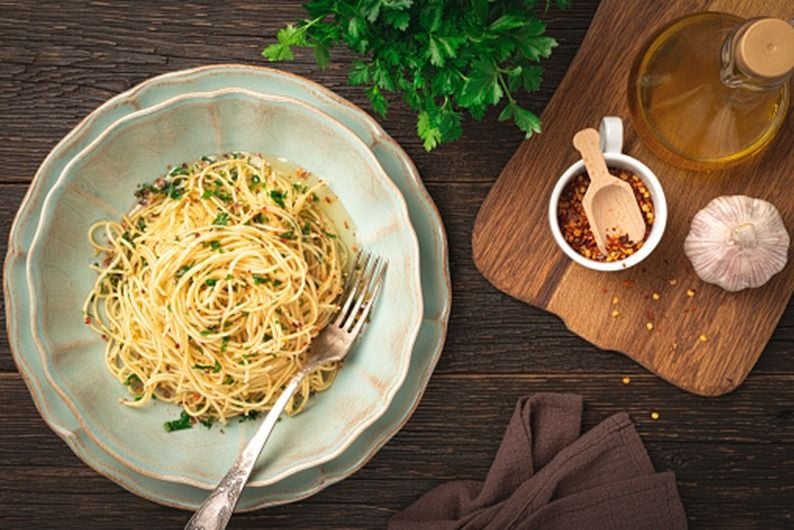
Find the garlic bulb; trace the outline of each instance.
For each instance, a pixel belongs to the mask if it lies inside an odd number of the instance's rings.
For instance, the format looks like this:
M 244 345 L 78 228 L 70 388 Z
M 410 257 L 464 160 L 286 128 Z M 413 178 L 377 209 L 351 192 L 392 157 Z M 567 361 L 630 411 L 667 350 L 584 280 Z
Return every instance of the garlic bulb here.
M 780 215 L 775 206 L 764 200 L 740 195 L 717 197 L 695 215 L 684 244 L 684 250 L 698 276 L 705 282 L 716 284 L 728 291 L 737 291 L 761 286 L 785 267 L 790 239 Z

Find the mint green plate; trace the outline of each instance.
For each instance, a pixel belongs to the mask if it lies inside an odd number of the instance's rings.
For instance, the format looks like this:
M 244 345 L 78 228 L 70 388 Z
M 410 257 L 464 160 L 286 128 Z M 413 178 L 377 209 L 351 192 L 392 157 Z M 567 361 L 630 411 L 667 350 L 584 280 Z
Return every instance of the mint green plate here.
M 371 149 L 405 197 L 419 241 L 422 266 L 422 286 L 425 303 L 423 319 L 406 378 L 385 414 L 361 433 L 347 449 L 328 462 L 289 475 L 268 486 L 248 488 L 239 507 L 242 511 L 303 498 L 347 476 L 362 466 L 407 420 L 417 404 L 441 350 L 449 311 L 450 297 L 445 235 L 438 214 L 422 185 L 411 162 L 400 148 L 362 111 L 323 88 L 302 78 L 270 69 L 230 65 L 220 65 L 169 74 L 150 80 L 104 104 L 87 118 L 58 145 L 43 163 L 19 212 L 12 231 L 4 276 L 9 337 L 17 364 L 45 421 L 68 443 L 75 453 L 98 471 L 133 492 L 156 502 L 189 509 L 194 508 L 207 494 L 201 489 L 145 476 L 117 462 L 91 440 L 61 398 L 47 381 L 29 331 L 28 294 L 24 279 L 25 257 L 41 210 L 43 198 L 67 163 L 113 122 L 137 110 L 150 107 L 180 94 L 234 87 L 241 87 L 268 94 L 278 94 L 300 99 L 330 114 L 354 131 Z
M 222 479 L 263 418 L 256 422 L 230 422 L 221 429 L 165 432 L 163 423 L 180 415 L 179 407 L 157 401 L 139 409 L 121 406 L 118 402 L 125 390 L 108 371 L 104 360 L 105 342 L 83 322 L 82 305 L 97 276 L 88 266 L 96 258 L 87 236 L 93 224 L 103 219 L 119 219 L 135 205 L 134 193 L 140 183 L 150 181 L 171 164 L 198 159 L 206 153 L 251 152 L 291 160 L 323 180 L 344 207 L 360 247 L 387 260 L 389 267 L 367 329 L 348 356 L 332 387 L 311 400 L 301 414 L 285 419 L 274 432 L 248 482 L 254 486 L 266 486 L 300 470 L 322 464 L 340 454 L 366 428 L 383 414 L 405 378 L 423 314 L 418 244 L 403 197 L 365 143 L 349 129 L 319 109 L 294 99 L 234 87 L 210 92 L 187 93 L 121 118 L 109 127 L 68 163 L 44 201 L 41 217 L 28 254 L 27 274 L 30 293 L 33 337 L 42 358 L 45 374 L 90 437 L 122 463 L 149 477 L 211 489 Z

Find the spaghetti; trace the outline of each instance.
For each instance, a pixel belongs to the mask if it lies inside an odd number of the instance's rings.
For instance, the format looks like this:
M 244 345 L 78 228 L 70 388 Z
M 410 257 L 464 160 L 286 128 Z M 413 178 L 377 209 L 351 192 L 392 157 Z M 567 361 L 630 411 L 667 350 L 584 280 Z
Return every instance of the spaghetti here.
M 133 396 L 121 402 L 132 407 L 142 407 L 153 398 L 182 405 L 186 414 L 205 423 L 241 415 L 251 417 L 272 407 L 283 387 L 301 366 L 313 337 L 330 321 L 342 288 L 347 253 L 336 233 L 335 227 L 319 206 L 323 182 L 309 183 L 307 172 L 298 169 L 292 179 L 276 170 L 262 156 L 237 153 L 174 167 L 166 176 L 138 188 L 139 204 L 120 221 L 100 221 L 92 226 L 88 238 L 103 260 L 93 266 L 99 275 L 84 305 L 86 323 L 106 340 L 106 366 Z M 308 376 L 285 410 L 290 414 L 300 413 L 310 395 L 331 385 L 338 367 L 329 363 Z

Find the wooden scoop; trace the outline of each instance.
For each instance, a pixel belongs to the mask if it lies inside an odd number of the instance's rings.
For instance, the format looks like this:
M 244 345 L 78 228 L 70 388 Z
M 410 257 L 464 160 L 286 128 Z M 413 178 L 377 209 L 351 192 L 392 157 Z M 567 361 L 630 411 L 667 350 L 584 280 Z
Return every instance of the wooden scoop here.
M 595 129 L 588 128 L 578 132 L 573 139 L 573 145 L 580 153 L 591 181 L 581 202 L 589 223 L 596 243 L 601 253 L 607 255 L 606 241 L 608 235 L 621 235 L 626 234 L 632 243 L 639 243 L 644 237 L 646 228 L 643 215 L 635 197 L 633 189 L 629 183 L 610 174 L 600 147 L 600 135 Z

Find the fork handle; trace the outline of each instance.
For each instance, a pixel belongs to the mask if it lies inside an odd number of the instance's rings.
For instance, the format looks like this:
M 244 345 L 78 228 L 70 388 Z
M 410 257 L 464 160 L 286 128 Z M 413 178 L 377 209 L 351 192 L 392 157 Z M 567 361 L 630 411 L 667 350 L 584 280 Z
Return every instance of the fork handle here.
M 220 530 L 225 529 L 256 462 L 271 434 L 281 414 L 308 371 L 304 368 L 293 376 L 272 408 L 268 413 L 264 421 L 224 477 L 187 523 L 184 530 Z

